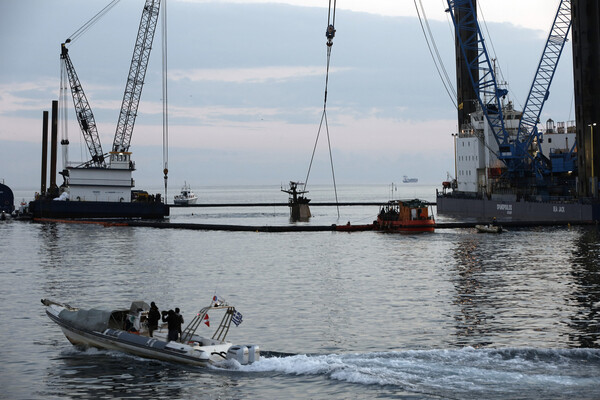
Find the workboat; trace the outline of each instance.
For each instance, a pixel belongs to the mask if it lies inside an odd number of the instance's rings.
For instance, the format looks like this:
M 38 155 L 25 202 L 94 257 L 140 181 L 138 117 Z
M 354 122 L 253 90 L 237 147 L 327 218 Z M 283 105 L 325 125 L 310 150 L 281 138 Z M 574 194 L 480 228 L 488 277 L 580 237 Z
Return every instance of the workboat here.
M 133 301 L 129 309 L 104 310 L 100 309 L 79 309 L 47 299 L 40 300 L 46 307 L 46 313 L 51 320 L 58 324 L 69 341 L 74 345 L 120 351 L 142 357 L 197 366 L 205 366 L 232 359 L 242 364 L 253 363 L 261 357 L 258 345 L 235 345 L 225 340 L 232 322 L 237 326 L 242 322 L 242 316 L 235 308 L 215 295 L 209 306 L 202 308 L 182 332 L 179 340 L 169 342 L 166 324 L 159 326 L 150 337 L 147 325 L 149 305 L 142 301 Z M 199 330 L 210 330 L 211 319 L 221 321 L 212 334 L 201 334 Z
M 196 194 L 192 191 L 189 185 L 185 182 L 183 186 L 179 195 L 174 196 L 174 204 L 179 205 L 190 205 L 195 204 L 198 198 Z
M 476 228 L 478 232 L 483 233 L 501 233 L 503 232 L 503 228 L 499 225 L 490 224 L 484 225 L 479 224 L 474 226 Z
M 395 232 L 434 232 L 435 221 L 433 216 L 429 209 L 428 203 L 422 200 L 416 199 L 411 200 L 393 200 L 382 206 L 375 223 L 376 230 Z

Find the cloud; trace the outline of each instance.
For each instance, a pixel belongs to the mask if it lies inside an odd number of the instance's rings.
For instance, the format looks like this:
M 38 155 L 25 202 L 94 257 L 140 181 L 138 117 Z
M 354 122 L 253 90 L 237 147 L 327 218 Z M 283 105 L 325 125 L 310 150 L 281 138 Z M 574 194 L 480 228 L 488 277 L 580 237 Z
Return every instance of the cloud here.
M 231 83 L 250 83 L 283 82 L 306 77 L 323 76 L 324 72 L 323 66 L 265 66 L 267 67 L 249 68 L 230 68 L 177 70 L 169 71 L 169 79 L 173 81 L 179 81 L 188 80 L 193 82 L 208 81 L 213 81 Z M 330 68 L 330 74 L 336 71 L 349 70 L 352 68 Z
M 48 98 L 48 95 L 52 93 L 52 89 L 58 90 L 51 79 L 45 79 L 31 82 L 21 82 L 0 84 L 0 115 L 5 114 L 9 114 L 21 111 L 38 111 L 48 104 L 43 99 Z

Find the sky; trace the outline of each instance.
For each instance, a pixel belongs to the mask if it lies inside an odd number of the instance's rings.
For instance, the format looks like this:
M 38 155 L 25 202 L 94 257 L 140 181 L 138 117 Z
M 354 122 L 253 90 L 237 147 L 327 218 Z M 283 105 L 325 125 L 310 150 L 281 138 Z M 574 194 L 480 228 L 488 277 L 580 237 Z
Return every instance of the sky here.
M 169 178 L 171 187 L 180 187 L 185 179 L 193 188 L 209 185 L 274 184 L 306 179 L 313 147 L 316 153 L 308 182 L 328 185 L 332 180 L 326 132 L 322 130 L 316 143 L 323 110 L 326 63 L 325 33 L 328 1 L 306 0 L 275 1 L 232 1 L 168 0 L 167 7 L 168 24 Z M 337 1 L 336 32 L 330 60 L 327 105 L 327 120 L 337 183 L 359 184 L 400 182 L 403 175 L 420 178 L 420 182 L 439 184 L 454 167 L 452 132 L 456 131 L 456 112 L 432 61 L 412 0 Z M 12 188 L 36 188 L 40 183 L 41 115 L 59 95 L 60 80 L 59 45 L 109 2 L 105 0 L 0 1 L 0 34 L 4 54 L 0 61 L 0 179 Z M 143 1 L 123 0 L 77 41 L 69 45 L 69 52 L 98 123 L 103 150 L 110 151 Z M 479 0 L 488 37 L 517 108 L 524 102 L 558 4 L 555 0 Z M 134 173 L 138 188 L 163 186 L 161 62 L 160 25 L 156 34 L 131 145 L 137 169 Z M 421 0 L 442 59 L 454 83 L 454 46 L 445 0 Z M 573 119 L 571 52 L 566 48 L 542 120 L 550 116 L 557 121 Z M 70 103 L 68 132 L 70 161 L 88 160 Z

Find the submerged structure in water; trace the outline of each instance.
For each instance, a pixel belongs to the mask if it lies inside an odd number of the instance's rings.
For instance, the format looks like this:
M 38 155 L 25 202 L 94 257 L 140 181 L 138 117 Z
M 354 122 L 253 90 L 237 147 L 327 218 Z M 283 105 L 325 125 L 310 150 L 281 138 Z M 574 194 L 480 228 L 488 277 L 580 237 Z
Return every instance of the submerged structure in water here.
M 298 185 L 304 185 L 299 182 L 290 181 L 289 185 L 289 189 L 281 189 L 281 191 L 289 194 L 289 198 L 288 203 L 290 210 L 290 219 L 295 222 L 296 221 L 307 221 L 311 216 L 309 205 L 308 205 L 311 200 L 304 196 L 309 191 L 302 190 L 298 190 Z

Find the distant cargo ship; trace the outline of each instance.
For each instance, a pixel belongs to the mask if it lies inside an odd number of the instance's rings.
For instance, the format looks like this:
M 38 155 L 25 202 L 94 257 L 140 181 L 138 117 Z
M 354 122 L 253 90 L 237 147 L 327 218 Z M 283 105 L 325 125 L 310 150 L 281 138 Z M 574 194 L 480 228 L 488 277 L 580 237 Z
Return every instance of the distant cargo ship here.
M 418 178 L 410 178 L 406 175 L 404 175 L 403 178 L 403 183 L 416 183 L 418 182 Z

